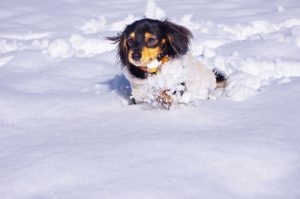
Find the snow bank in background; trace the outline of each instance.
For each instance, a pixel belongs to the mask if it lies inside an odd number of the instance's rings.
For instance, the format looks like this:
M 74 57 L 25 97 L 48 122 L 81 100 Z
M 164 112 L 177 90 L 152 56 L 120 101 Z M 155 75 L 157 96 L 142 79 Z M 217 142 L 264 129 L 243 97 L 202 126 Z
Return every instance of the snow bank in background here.
M 73 48 L 76 52 L 76 56 L 81 57 L 88 57 L 103 53 L 114 49 L 116 47 L 109 42 L 110 41 L 103 39 L 105 38 L 85 37 L 78 34 L 72 34 L 69 40 Z
M 275 23 L 265 20 L 257 20 L 242 24 L 235 24 L 231 25 L 215 23 L 211 21 L 202 21 L 193 20 L 193 14 L 187 14 L 173 21 L 191 29 L 195 37 L 192 41 L 193 54 L 202 56 L 198 57 L 211 68 L 217 67 L 225 72 L 229 77 L 225 95 L 235 100 L 242 100 L 260 91 L 263 86 L 270 84 L 270 82 L 276 79 L 288 78 L 292 76 L 299 76 L 299 61 L 287 61 L 285 58 L 299 53 L 299 49 L 293 50 L 283 57 L 266 53 L 272 45 L 265 46 L 264 52 L 260 53 L 260 58 L 255 55 L 258 49 L 252 49 L 257 47 L 261 48 L 267 40 L 272 44 L 276 43 L 281 43 L 300 46 L 300 20 L 295 18 L 288 19 L 279 23 Z M 52 40 L 49 32 L 34 32 L 23 34 L 0 34 L 0 53 L 6 53 L 25 50 L 39 50 L 55 59 L 64 59 L 72 57 L 92 57 L 113 50 L 115 46 L 97 34 L 104 31 L 116 32 L 122 32 L 125 26 L 140 18 L 130 14 L 122 20 L 109 22 L 105 16 L 98 16 L 88 21 L 82 25 L 80 29 L 83 34 L 75 33 L 71 34 L 68 38 L 57 38 Z M 159 8 L 153 0 L 148 0 L 144 14 L 148 18 L 163 19 L 166 15 L 163 9 Z M 12 56 L 6 56 L 1 58 L 1 66 L 6 65 L 12 58 Z M 245 52 L 251 51 L 256 52 L 249 56 L 249 53 L 241 54 L 243 47 Z M 271 51 L 280 52 L 282 47 L 287 47 L 278 45 L 277 49 Z M 278 12 L 284 12 L 283 8 L 279 5 Z
M 128 24 L 130 24 L 136 20 L 140 19 L 130 14 L 122 20 L 113 22 L 108 24 L 107 21 L 107 20 L 104 16 L 100 16 L 93 18 L 89 21 L 87 22 L 81 27 L 80 28 L 84 34 L 93 34 L 98 33 L 102 31 L 119 31 L 117 32 L 123 31 Z
M 254 21 L 248 24 L 242 25 L 243 24 L 238 24 L 232 27 L 231 27 L 224 25 L 219 25 L 219 28 L 226 33 L 228 33 L 234 35 L 235 39 L 238 40 L 242 40 L 246 39 L 250 36 L 257 34 L 266 34 L 277 31 L 276 30 L 276 29 L 272 23 L 268 21 L 262 20 L 258 21 Z
M 193 53 L 197 55 L 201 55 L 200 59 L 204 62 L 211 68 L 217 67 L 222 70 L 229 76 L 228 83 L 224 96 L 229 97 L 234 100 L 243 100 L 257 93 L 265 86 L 269 84 L 276 79 L 287 78 L 293 76 L 299 76 L 299 63 L 296 61 L 290 61 L 282 60 L 276 56 L 267 54 L 261 57 L 240 55 L 237 51 L 233 51 L 229 54 L 223 55 L 218 49 L 222 46 L 222 52 L 226 52 L 226 44 L 233 44 L 237 41 L 251 49 L 254 45 L 250 43 L 247 45 L 249 41 L 256 41 L 255 46 L 260 46 L 261 40 L 268 40 L 272 43 L 280 42 L 294 44 L 300 46 L 300 20 L 294 19 L 288 19 L 280 23 L 275 24 L 266 20 L 258 20 L 243 24 L 228 25 L 222 24 L 216 24 L 210 21 L 194 21 L 191 13 L 183 16 L 178 20 L 174 19 L 174 22 L 185 26 L 194 32 L 195 38 L 192 42 Z M 88 39 L 78 35 L 73 35 L 70 40 L 76 52 L 76 56 L 93 56 L 114 48 L 103 42 L 96 39 Z M 82 30 L 85 34 L 93 34 L 103 30 L 116 31 L 120 32 L 129 24 L 138 18 L 132 15 L 130 15 L 123 20 L 114 22 L 108 24 L 104 17 L 97 17 L 83 25 Z M 165 17 L 164 11 L 157 6 L 154 1 L 148 1 L 145 12 L 145 16 L 150 18 L 161 19 Z M 274 51 L 279 52 L 282 46 L 278 46 Z M 211 37 L 207 38 L 206 35 L 215 34 L 215 37 Z M 295 50 L 298 52 L 293 51 L 289 54 L 296 54 L 300 51 Z M 280 8 L 278 8 L 280 12 L 284 11 Z M 265 51 L 270 50 L 266 47 Z M 197 34 L 201 35 L 198 38 Z
M 126 26 L 130 24 L 136 20 L 140 19 L 140 17 L 135 17 L 134 15 L 130 14 L 123 20 L 110 23 L 107 23 L 107 19 L 103 16 L 98 16 L 92 19 L 84 24 L 80 27 L 84 34 L 93 34 L 98 33 L 102 31 L 122 31 Z M 166 15 L 164 11 L 156 5 L 155 1 L 151 0 L 149 0 L 147 3 L 144 15 L 144 17 L 162 20 L 166 18 Z
M 57 39 L 50 43 L 50 45 L 48 47 L 47 51 L 49 55 L 50 56 L 54 58 L 67 58 L 73 56 L 74 53 L 70 43 L 66 40 L 61 39 Z
M 26 32 L 21 34 L 13 33 L 9 33 L 3 34 L 5 33 L 0 33 L 0 38 L 15 40 L 21 40 L 25 41 L 37 39 L 40 39 L 48 37 L 51 35 L 49 32 Z
M 148 0 L 145 13 L 144 12 L 145 17 L 149 18 L 162 20 L 166 18 L 166 15 L 164 11 L 156 5 L 156 3 L 152 0 Z
M 51 42 L 48 47 L 44 52 L 48 54 L 50 57 L 63 59 L 68 58 L 73 56 L 80 57 L 89 57 L 101 54 L 102 53 L 112 50 L 116 47 L 108 41 L 103 38 L 95 37 L 83 36 L 79 34 L 74 34 L 68 39 L 58 39 Z
M 136 16 L 130 14 L 125 18 L 123 19 L 125 20 L 118 21 L 111 23 L 111 24 L 108 28 L 108 30 L 113 31 L 119 31 L 117 32 L 123 31 L 126 27 L 126 26 L 130 24 L 136 20 L 141 19 L 138 17 L 134 17 Z
M 94 18 L 89 21 L 82 26 L 81 29 L 85 34 L 92 34 L 97 33 L 101 31 L 105 30 L 107 22 L 105 17 L 104 16 L 100 16 L 95 18 Z
M 300 66 L 299 62 L 288 61 L 284 61 L 277 58 L 273 60 L 265 60 L 261 58 L 252 57 L 244 58 L 246 59 L 240 58 L 225 57 L 218 55 L 209 59 L 212 59 L 211 63 L 215 66 L 219 66 L 228 76 L 228 82 L 225 90 L 226 90 L 225 96 L 227 96 L 233 99 L 238 101 L 243 100 L 255 94 L 261 90 L 265 86 L 271 84 L 274 80 L 279 79 L 284 79 L 292 77 L 300 77 Z
M 300 36 L 300 31 L 299 20 L 293 19 L 289 19 L 277 24 L 265 20 L 255 21 L 243 25 L 239 24 L 231 26 L 220 24 L 215 24 L 211 22 L 192 22 L 192 15 L 186 15 L 177 22 L 188 27 L 195 32 L 201 34 L 204 38 L 198 39 L 196 34 L 196 38 L 192 43 L 193 53 L 200 54 L 200 59 L 212 68 L 216 67 L 224 71 L 229 77 L 227 86 L 224 95 L 234 100 L 241 101 L 259 92 L 265 86 L 271 84 L 271 82 L 277 79 L 283 79 L 300 76 L 300 65 L 298 56 L 300 53 L 300 49 L 294 45 L 299 46 Z M 206 39 L 205 35 L 214 33 L 217 38 L 222 34 L 222 39 Z

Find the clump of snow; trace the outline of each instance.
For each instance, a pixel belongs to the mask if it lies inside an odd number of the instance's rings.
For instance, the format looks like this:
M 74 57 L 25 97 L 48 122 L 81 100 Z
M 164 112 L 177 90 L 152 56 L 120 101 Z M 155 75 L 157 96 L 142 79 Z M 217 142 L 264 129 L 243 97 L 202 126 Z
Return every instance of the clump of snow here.
M 252 75 L 248 73 L 241 72 L 237 72 L 235 73 L 230 75 L 230 77 L 227 82 L 226 89 L 225 87 L 226 95 L 229 97 L 234 100 L 239 101 L 247 99 L 248 97 L 253 95 L 257 93 L 261 86 L 262 79 L 256 76 Z
M 9 52 L 14 51 L 20 48 L 20 46 L 17 42 L 16 40 L 6 39 L 0 39 L 0 53 L 5 53 Z
M 199 22 L 197 21 L 192 20 L 193 15 L 192 14 L 188 14 L 181 17 L 181 19 L 177 22 L 180 24 L 184 26 L 189 28 L 191 30 L 197 30 L 201 32 L 201 33 L 205 33 L 205 34 L 209 33 L 209 32 L 213 25 L 212 22 L 208 21 L 203 21 L 203 20 Z
M 85 34 L 92 34 L 97 33 L 101 31 L 105 30 L 107 22 L 106 18 L 103 16 L 99 16 L 97 17 L 92 19 L 86 23 L 81 27 L 81 29 L 84 33 Z
M 211 57 L 215 55 L 216 55 L 214 51 L 215 51 L 214 49 L 227 43 L 229 41 L 222 39 L 216 39 L 208 38 L 210 39 L 202 40 L 194 40 L 191 47 L 191 50 L 193 54 L 198 55 L 202 54 L 204 57 L 207 56 L 206 58 Z
M 108 41 L 103 38 L 87 37 L 77 34 L 72 34 L 69 40 L 70 43 L 75 52 L 76 56 L 81 57 L 88 57 L 103 53 L 114 49 L 115 47 Z
M 92 36 L 83 36 L 79 34 L 72 34 L 69 39 L 57 39 L 53 41 L 48 45 L 48 44 L 47 40 L 37 41 L 36 40 L 33 42 L 33 46 L 42 48 L 46 46 L 48 46 L 46 50 L 46 52 L 50 57 L 57 58 L 63 58 L 61 59 L 72 57 L 70 56 L 83 57 L 89 57 L 109 51 L 114 49 L 116 47 L 108 41 L 103 38 L 96 37 Z
M 300 66 L 299 62 L 293 61 L 283 61 L 279 59 L 276 59 L 274 63 L 275 67 L 275 70 L 280 74 L 279 77 L 300 77 Z
M 74 52 L 74 51 L 69 41 L 64 39 L 57 39 L 53 41 L 48 45 L 47 52 L 50 57 L 57 58 L 67 58 L 73 56 Z
M 291 19 L 285 20 L 285 21 L 281 23 L 276 25 L 279 29 L 286 28 L 292 28 L 294 26 L 300 26 L 300 19 L 293 18 L 289 18 Z
M 299 63 L 290 61 L 286 62 L 279 59 L 271 60 L 265 60 L 260 58 L 254 57 L 243 59 L 241 57 L 238 53 L 234 52 L 232 56 L 226 58 L 222 56 L 218 55 L 212 58 L 212 65 L 216 66 L 225 71 L 225 73 L 229 75 L 228 78 L 225 95 L 235 100 L 241 101 L 259 92 L 263 86 L 267 85 L 273 80 L 277 79 L 300 76 L 300 70 Z
M 248 24 L 238 24 L 234 26 L 236 27 L 231 27 L 224 25 L 220 25 L 220 28 L 225 32 L 230 33 L 236 38 L 234 39 L 243 40 L 249 37 L 250 36 L 257 34 L 265 34 L 270 33 L 276 31 L 276 27 L 270 22 L 266 20 L 256 20 L 258 21 L 254 21 Z
M 154 0 L 148 0 L 146 8 L 145 13 L 144 12 L 145 17 L 155 19 L 164 19 L 166 16 L 165 12 L 160 8 L 157 6 Z
M 108 29 L 111 31 L 123 31 L 127 25 L 131 24 L 133 22 L 138 19 L 140 19 L 131 14 L 128 15 L 128 16 L 123 19 L 125 20 L 118 21 L 111 23 L 110 27 Z
M 33 49 L 43 49 L 48 47 L 49 45 L 49 40 L 47 39 L 36 39 L 34 40 L 33 40 L 31 44 Z

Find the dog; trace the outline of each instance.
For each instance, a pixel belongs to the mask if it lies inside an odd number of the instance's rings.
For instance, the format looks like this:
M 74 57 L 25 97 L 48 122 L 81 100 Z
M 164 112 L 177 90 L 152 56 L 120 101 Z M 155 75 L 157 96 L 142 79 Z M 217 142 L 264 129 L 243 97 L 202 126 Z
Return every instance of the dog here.
M 135 104 L 144 102 L 153 103 L 162 107 L 168 109 L 175 104 L 187 103 L 197 99 L 205 99 L 209 98 L 209 94 L 218 87 L 224 87 L 227 79 L 223 73 L 217 70 L 210 70 L 189 53 L 190 40 L 193 36 L 190 30 L 183 26 L 174 23 L 168 20 L 161 21 L 159 20 L 145 18 L 136 21 L 126 27 L 124 31 L 115 36 L 106 38 L 117 44 L 117 55 L 122 65 L 125 66 L 124 74 L 130 83 L 131 89 L 131 98 Z

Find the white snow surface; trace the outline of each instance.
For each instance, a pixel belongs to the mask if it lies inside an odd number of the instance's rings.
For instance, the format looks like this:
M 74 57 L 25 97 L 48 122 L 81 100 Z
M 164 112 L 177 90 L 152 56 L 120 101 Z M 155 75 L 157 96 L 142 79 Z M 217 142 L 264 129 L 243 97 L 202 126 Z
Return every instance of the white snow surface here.
M 300 106 L 300 2 L 296 0 L 252 1 L 208 0 L 138 1 L 61 0 L 47 1 L 29 0 L 19 1 L 0 1 L 0 199 L 75 199 L 164 198 L 185 199 L 190 198 L 221 199 L 300 199 L 300 126 L 299 122 Z M 136 19 L 140 19 L 145 16 L 160 19 L 165 17 L 174 22 L 188 27 L 194 35 L 191 45 L 191 53 L 210 68 L 218 68 L 228 75 L 228 84 L 223 95 L 215 100 L 200 100 L 170 111 L 154 108 L 146 104 L 129 105 L 130 87 L 116 58 L 115 46 L 103 38 L 115 35 Z

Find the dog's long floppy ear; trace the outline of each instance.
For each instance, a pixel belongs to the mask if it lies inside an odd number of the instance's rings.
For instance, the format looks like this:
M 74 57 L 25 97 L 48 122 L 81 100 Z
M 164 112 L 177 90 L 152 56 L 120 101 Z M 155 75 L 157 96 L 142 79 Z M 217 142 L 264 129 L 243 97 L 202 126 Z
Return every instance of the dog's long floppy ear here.
M 189 50 L 190 39 L 193 37 L 191 31 L 186 28 L 180 25 L 175 24 L 167 20 L 166 20 L 164 21 L 163 22 L 163 26 L 164 30 L 166 33 L 168 42 L 170 46 L 168 54 L 169 56 L 174 57 L 178 55 L 182 55 L 188 52 Z
M 128 59 L 127 55 L 128 53 L 128 49 L 126 43 L 126 39 L 124 35 L 124 33 L 118 33 L 118 35 L 113 37 L 106 37 L 106 39 L 107 39 L 114 42 L 116 45 L 117 43 L 117 55 L 122 65 L 124 66 L 128 64 Z

